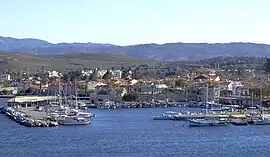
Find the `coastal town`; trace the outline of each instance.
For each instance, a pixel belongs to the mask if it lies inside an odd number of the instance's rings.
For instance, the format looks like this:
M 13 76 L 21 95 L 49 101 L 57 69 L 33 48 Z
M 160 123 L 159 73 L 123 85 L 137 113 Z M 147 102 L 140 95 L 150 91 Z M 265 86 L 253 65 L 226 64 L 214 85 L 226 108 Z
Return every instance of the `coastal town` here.
M 208 68 L 192 65 L 189 69 L 181 67 L 173 69 L 157 69 L 150 65 L 142 65 L 137 67 L 129 68 L 95 69 L 85 69 L 65 72 L 51 71 L 46 71 L 44 68 L 35 73 L 30 73 L 26 71 L 22 71 L 19 73 L 6 73 L 1 75 L 0 80 L 0 92 L 2 98 L 10 98 L 7 102 L 8 107 L 1 110 L 21 122 L 22 117 L 33 117 L 39 121 L 28 122 L 26 126 L 32 126 L 36 125 L 43 126 L 57 126 L 59 121 L 63 121 L 63 116 L 59 119 L 59 115 L 75 115 L 82 119 L 75 119 L 83 124 L 89 124 L 94 115 L 82 111 L 88 108 L 101 108 L 106 109 L 129 108 L 179 107 L 183 106 L 193 108 L 217 108 L 228 107 L 242 113 L 250 108 L 266 110 L 269 106 L 269 99 L 270 94 L 269 90 L 267 73 L 261 70 L 251 69 L 242 69 L 241 73 L 236 69 L 222 69 L 217 66 L 214 68 Z M 166 115 L 159 118 L 155 117 L 154 119 L 177 119 L 177 116 Z M 159 70 L 166 74 L 171 73 L 175 73 L 162 78 L 156 77 Z M 83 118 L 87 118 L 77 114 L 87 115 L 88 120 Z M 45 122 L 40 120 L 46 117 Z M 151 78 L 148 74 L 153 72 Z M 188 120 L 190 115 L 185 115 Z M 57 112 L 58 117 L 54 117 Z

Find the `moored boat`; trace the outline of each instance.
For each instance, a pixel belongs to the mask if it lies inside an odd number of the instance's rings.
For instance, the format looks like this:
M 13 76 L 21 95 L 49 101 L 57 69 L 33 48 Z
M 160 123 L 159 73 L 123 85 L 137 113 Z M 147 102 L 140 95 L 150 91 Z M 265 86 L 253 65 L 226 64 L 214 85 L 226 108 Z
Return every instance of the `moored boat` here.
M 153 116 L 153 120 L 174 120 L 176 116 L 181 115 L 181 113 L 170 111 L 168 111 L 164 113 L 160 116 Z
M 207 117 L 200 119 L 192 119 L 188 120 L 189 124 L 190 127 L 194 127 L 207 126 L 223 126 L 227 124 L 228 124 L 226 119 L 219 116 L 210 116 L 212 117 Z
M 231 124 L 239 126 L 248 125 L 248 121 L 244 119 L 234 119 L 232 120 L 231 120 L 230 124 L 231 122 Z
M 71 116 L 63 115 L 56 121 L 61 125 L 85 125 L 90 124 L 91 120 L 87 118 L 76 116 Z
M 265 117 L 260 117 L 260 118 L 253 120 L 253 124 L 256 125 L 270 125 L 270 119 Z

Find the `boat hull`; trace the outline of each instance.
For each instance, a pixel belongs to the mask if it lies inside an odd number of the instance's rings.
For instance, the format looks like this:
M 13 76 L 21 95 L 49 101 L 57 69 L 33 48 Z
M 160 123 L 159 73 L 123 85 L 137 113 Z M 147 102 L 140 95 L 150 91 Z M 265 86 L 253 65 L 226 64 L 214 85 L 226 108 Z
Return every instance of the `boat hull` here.
M 174 117 L 164 117 L 160 116 L 162 117 L 153 117 L 153 120 L 174 120 Z
M 220 122 L 216 120 L 189 120 L 189 126 L 192 127 L 202 127 L 217 126 L 223 126 L 227 124 L 228 123 L 222 122 Z
M 270 125 L 270 121 L 268 120 L 257 120 L 252 122 L 254 123 L 252 124 L 257 125 Z
M 76 122 L 65 122 L 61 121 L 63 122 L 59 121 L 59 124 L 62 125 L 86 125 L 90 124 L 90 121 Z
M 236 122 L 232 121 L 231 124 L 238 126 L 243 126 L 248 125 L 248 122 L 246 121 L 240 122 Z

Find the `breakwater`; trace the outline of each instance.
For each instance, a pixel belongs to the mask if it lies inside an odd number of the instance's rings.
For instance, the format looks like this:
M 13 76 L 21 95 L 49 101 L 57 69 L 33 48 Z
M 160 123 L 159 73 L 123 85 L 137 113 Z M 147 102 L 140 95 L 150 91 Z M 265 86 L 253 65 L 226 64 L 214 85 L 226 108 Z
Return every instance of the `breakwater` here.
M 47 119 L 39 119 L 33 115 L 29 114 L 27 114 L 15 108 L 9 107 L 2 107 L 0 110 L 2 111 L 0 112 L 6 115 L 6 116 L 22 125 L 28 127 L 54 127 L 60 125 L 55 121 Z

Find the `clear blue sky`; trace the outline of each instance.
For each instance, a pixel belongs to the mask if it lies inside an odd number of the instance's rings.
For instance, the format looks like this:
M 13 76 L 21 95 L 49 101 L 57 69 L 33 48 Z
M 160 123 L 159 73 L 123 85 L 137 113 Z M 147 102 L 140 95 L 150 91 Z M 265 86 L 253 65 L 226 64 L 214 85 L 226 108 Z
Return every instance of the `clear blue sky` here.
M 270 44 L 270 0 L 0 0 L 0 12 L 1 16 L 0 31 L 0 36 L 20 38 L 34 38 L 43 39 L 53 43 L 66 42 L 85 42 L 108 43 L 122 45 L 126 45 L 144 43 L 192 42 L 206 42 L 210 43 L 217 42 L 231 42 L 238 41 L 247 42 L 265 43 Z

